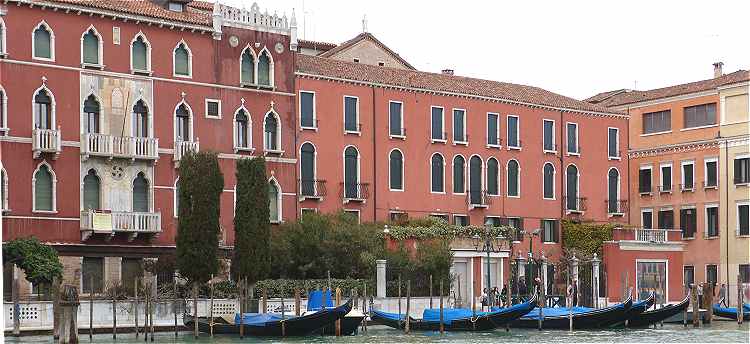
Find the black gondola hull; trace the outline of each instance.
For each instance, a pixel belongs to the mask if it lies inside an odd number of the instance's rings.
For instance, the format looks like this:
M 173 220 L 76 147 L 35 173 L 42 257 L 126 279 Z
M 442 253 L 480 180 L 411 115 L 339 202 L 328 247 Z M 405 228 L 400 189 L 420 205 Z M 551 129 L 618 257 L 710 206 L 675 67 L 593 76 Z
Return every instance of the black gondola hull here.
M 589 329 L 604 328 L 611 324 L 624 320 L 627 312 L 632 305 L 632 297 L 628 297 L 628 299 L 620 305 L 602 309 L 598 309 L 583 313 L 572 313 L 573 329 Z M 543 316 L 542 329 L 569 329 L 570 325 L 570 318 L 567 316 Z M 538 328 L 539 324 L 538 319 L 528 318 L 520 318 L 511 323 L 511 327 L 522 328 Z
M 686 310 L 689 304 L 689 297 L 685 297 L 680 303 L 663 307 L 655 310 L 646 311 L 628 320 L 628 326 L 633 328 L 646 327 L 665 320 Z

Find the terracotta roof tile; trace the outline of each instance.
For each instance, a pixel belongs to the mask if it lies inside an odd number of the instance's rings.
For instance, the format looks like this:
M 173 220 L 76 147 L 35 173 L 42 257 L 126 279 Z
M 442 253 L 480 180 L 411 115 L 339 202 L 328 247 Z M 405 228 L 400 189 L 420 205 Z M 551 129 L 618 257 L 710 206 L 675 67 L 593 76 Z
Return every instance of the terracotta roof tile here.
M 157 19 L 168 20 L 190 24 L 210 27 L 212 23 L 211 13 L 206 11 L 214 4 L 201 1 L 190 2 L 183 12 L 179 12 L 171 11 L 148 0 L 31 0 L 30 3 L 43 4 L 59 4 L 70 5 L 117 12 L 134 15 L 140 15 Z
M 321 51 L 327 51 L 336 47 L 337 47 L 337 45 L 333 43 L 324 42 L 309 40 L 300 39 L 299 41 L 298 39 L 298 47 L 303 48 L 320 50 Z
M 601 93 L 586 100 L 603 106 L 612 107 L 640 102 L 653 100 L 704 91 L 715 89 L 718 87 L 750 80 L 750 72 L 746 70 L 740 70 L 738 71 L 715 78 L 661 88 L 644 91 L 635 90 L 622 92 L 618 94 L 606 97 L 607 92 Z
M 494 81 L 450 75 L 431 73 L 369 65 L 299 54 L 296 59 L 298 72 L 307 74 L 372 83 L 442 92 L 456 93 L 493 98 L 544 106 L 582 111 L 615 114 L 623 114 L 601 106 L 573 99 L 536 87 Z

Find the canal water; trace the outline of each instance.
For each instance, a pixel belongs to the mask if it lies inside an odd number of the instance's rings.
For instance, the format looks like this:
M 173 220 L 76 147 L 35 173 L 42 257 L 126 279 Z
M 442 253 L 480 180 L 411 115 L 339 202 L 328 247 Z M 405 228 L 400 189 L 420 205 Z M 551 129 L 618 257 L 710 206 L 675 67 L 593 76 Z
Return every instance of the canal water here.
M 739 327 L 736 322 L 722 321 L 715 321 L 712 325 L 694 329 L 691 324 L 686 328 L 679 324 L 666 324 L 655 329 L 581 330 L 571 332 L 562 330 L 544 331 L 525 329 L 511 329 L 510 333 L 502 329 L 491 332 L 477 333 L 448 333 L 441 335 L 436 332 L 414 332 L 408 336 L 399 331 L 382 326 L 371 326 L 366 334 L 339 338 L 318 336 L 298 338 L 273 339 L 253 338 L 246 337 L 243 341 L 237 336 L 216 336 L 213 340 L 207 335 L 202 334 L 198 340 L 193 338 L 192 333 L 182 331 L 177 338 L 173 333 L 164 332 L 155 334 L 155 343 L 240 343 L 253 342 L 274 343 L 278 342 L 289 343 L 445 343 L 573 343 L 589 342 L 650 343 L 668 343 L 672 342 L 689 343 L 703 342 L 708 343 L 750 343 L 750 323 L 746 323 Z M 98 334 L 90 341 L 87 335 L 82 335 L 80 343 L 144 343 L 142 335 L 137 341 L 133 333 L 120 333 L 115 341 L 110 334 Z M 52 343 L 52 336 L 32 336 L 16 338 L 5 337 L 5 343 Z

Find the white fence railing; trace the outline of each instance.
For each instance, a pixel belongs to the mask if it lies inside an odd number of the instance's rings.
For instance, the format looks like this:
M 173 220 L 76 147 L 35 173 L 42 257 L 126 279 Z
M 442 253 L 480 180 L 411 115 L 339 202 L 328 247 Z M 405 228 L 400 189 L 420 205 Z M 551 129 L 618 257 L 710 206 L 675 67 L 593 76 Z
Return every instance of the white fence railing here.
M 158 159 L 158 138 L 140 137 L 118 136 L 100 134 L 86 133 L 82 135 L 81 155 L 94 155 L 98 156 L 153 160 Z
M 635 232 L 635 240 L 642 242 L 648 242 L 663 243 L 668 241 L 668 235 L 667 237 L 668 229 L 637 229 L 633 232 Z
M 61 132 L 58 126 L 58 129 L 34 129 L 32 132 L 32 148 L 36 158 L 42 153 L 59 153 L 61 150 Z
M 161 214 L 158 212 L 154 213 L 146 212 L 127 212 L 117 211 L 109 213 L 97 213 L 91 210 L 81 212 L 80 223 L 81 230 L 92 231 L 102 231 L 94 226 L 94 218 L 95 214 L 101 216 L 107 216 L 111 215 L 111 223 L 112 231 L 117 232 L 144 233 L 156 233 L 161 232 Z
M 199 152 L 199 141 L 198 140 L 194 141 L 175 141 L 174 152 L 174 161 L 181 161 L 182 157 L 191 151 L 195 152 Z

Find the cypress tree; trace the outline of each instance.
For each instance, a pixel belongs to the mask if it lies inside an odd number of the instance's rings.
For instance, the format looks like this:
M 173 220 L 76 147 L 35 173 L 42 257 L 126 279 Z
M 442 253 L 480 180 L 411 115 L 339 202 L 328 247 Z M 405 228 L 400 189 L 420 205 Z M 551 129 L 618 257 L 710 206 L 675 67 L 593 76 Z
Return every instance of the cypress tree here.
M 231 268 L 235 281 L 245 277 L 252 286 L 258 281 L 266 278 L 270 271 L 270 220 L 269 197 L 269 184 L 266 173 L 266 166 L 264 157 L 249 159 L 241 159 L 236 161 L 236 199 L 234 223 L 235 239 Z

